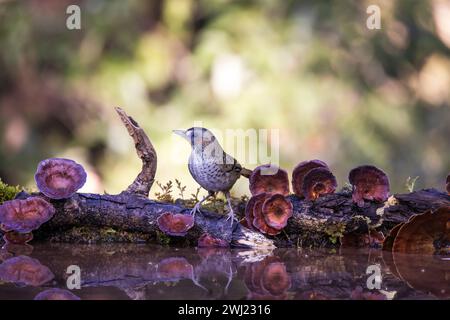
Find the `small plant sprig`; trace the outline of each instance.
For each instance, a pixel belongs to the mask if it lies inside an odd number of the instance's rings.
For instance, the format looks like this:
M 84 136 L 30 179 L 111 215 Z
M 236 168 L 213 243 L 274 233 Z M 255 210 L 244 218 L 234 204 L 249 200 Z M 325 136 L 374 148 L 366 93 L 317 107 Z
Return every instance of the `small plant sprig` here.
M 191 199 L 189 199 L 193 201 L 196 202 L 200 201 L 199 196 L 200 190 L 201 192 L 201 187 L 199 187 L 196 189 L 196 193 L 194 194 L 193 192 L 191 195 Z
M 196 188 L 196 192 L 191 194 L 190 197 L 191 198 L 185 199 L 183 197 L 182 202 L 183 202 L 185 206 L 192 207 L 197 203 L 200 201 L 199 196 L 201 189 L 201 187 Z M 182 188 L 183 192 L 183 196 L 186 188 Z M 181 193 L 181 190 L 180 191 Z
M 247 195 L 242 195 L 240 198 L 240 202 L 247 203 L 249 200 L 249 196 Z
M 164 202 L 168 202 L 172 203 L 175 201 L 174 200 L 171 193 L 172 193 L 173 182 L 170 180 L 164 185 L 158 181 L 156 181 L 157 186 L 158 185 L 162 192 L 156 192 L 155 195 L 158 201 Z
M 406 189 L 410 192 L 413 192 L 415 187 L 415 185 L 417 181 L 419 178 L 419 176 L 417 176 L 413 178 L 412 177 L 408 177 L 405 184 Z
M 353 189 L 353 187 L 350 183 L 346 182 L 345 182 L 341 190 L 342 193 L 352 193 Z
M 184 200 L 184 193 L 186 189 L 186 186 L 182 186 L 181 181 L 180 181 L 177 179 L 175 179 L 176 185 L 179 192 L 179 194 L 180 198 Z

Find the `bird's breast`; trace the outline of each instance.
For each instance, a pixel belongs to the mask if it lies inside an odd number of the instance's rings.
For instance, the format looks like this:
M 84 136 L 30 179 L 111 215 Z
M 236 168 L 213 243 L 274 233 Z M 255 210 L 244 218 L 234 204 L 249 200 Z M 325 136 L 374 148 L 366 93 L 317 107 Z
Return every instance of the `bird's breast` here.
M 232 171 L 228 172 L 224 170 L 222 165 L 212 160 L 205 159 L 200 156 L 193 153 L 189 159 L 188 167 L 191 174 L 197 183 L 202 187 L 207 190 L 216 192 L 221 191 L 227 191 L 231 189 L 231 188 L 239 177 L 239 173 Z

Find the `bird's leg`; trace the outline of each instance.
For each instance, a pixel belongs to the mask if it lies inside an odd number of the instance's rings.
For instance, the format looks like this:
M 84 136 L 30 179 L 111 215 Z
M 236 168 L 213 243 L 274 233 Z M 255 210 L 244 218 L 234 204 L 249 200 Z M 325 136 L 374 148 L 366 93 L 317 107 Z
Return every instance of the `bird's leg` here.
M 227 283 L 224 290 L 224 294 L 226 295 L 228 294 L 228 290 L 231 283 L 233 279 L 233 272 L 232 267 L 230 264 L 229 271 L 227 274 Z
M 227 201 L 229 209 L 229 212 L 227 217 L 227 221 L 230 220 L 231 220 L 231 225 L 233 225 L 234 217 L 234 211 L 232 207 L 231 200 L 231 196 L 229 191 L 228 190 L 225 194 Z
M 194 207 L 191 211 L 190 213 L 195 217 L 195 214 L 198 212 L 200 212 L 200 210 L 202 203 L 208 199 L 210 197 L 214 195 L 214 192 L 208 191 L 208 195 L 204 196 L 200 201 L 196 203 Z

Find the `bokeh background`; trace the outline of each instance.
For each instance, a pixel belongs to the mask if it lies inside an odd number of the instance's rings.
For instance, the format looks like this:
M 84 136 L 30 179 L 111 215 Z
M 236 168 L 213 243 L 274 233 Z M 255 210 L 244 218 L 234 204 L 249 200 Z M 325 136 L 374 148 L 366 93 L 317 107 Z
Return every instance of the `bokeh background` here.
M 38 161 L 48 157 L 70 157 L 83 164 L 90 175 L 84 191 L 116 193 L 127 187 L 142 166 L 135 154 L 133 144 L 114 111 L 113 106 L 121 106 L 145 128 L 157 149 L 159 160 L 157 179 L 162 183 L 179 178 L 191 193 L 196 187 L 185 164 L 172 161 L 174 154 L 187 160 L 189 147 L 187 143 L 173 137 L 171 130 L 191 127 L 195 121 L 202 121 L 204 126 L 221 130 L 228 129 L 269 128 L 280 129 L 280 165 L 289 171 L 301 160 L 319 158 L 329 163 L 341 186 L 347 181 L 347 171 L 358 165 L 368 163 L 377 165 L 390 175 L 393 192 L 404 192 L 406 178 L 419 176 L 415 187 L 442 187 L 450 168 L 450 0 L 320 1 L 142 0 L 38 0 L 10 1 L 0 0 L 0 178 L 8 183 L 34 187 L 33 176 Z M 77 3 L 81 9 L 82 30 L 66 30 L 66 7 Z M 375 3 L 381 8 L 382 30 L 366 29 L 367 7 Z M 243 178 L 233 192 L 240 194 L 247 193 L 247 181 Z M 237 159 L 250 168 L 245 159 Z

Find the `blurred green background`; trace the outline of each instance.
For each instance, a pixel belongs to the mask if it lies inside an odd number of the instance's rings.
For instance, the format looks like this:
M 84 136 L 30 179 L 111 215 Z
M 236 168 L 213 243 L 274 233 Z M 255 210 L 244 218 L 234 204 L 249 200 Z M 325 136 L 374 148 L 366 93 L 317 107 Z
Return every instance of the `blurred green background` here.
M 417 188 L 434 186 L 442 190 L 450 165 L 450 0 L 346 1 L 317 1 L 143 0 L 40 0 L 0 1 L 0 177 L 9 184 L 34 185 L 33 176 L 37 163 L 47 157 L 69 157 L 83 164 L 90 175 L 84 191 L 116 193 L 124 189 L 139 171 L 141 164 L 136 156 L 132 142 L 114 111 L 113 106 L 121 106 L 145 128 L 154 143 L 159 159 L 157 180 L 163 183 L 178 177 L 191 193 L 197 186 L 189 175 L 185 162 L 173 161 L 174 157 L 187 161 L 190 149 L 186 142 L 173 136 L 170 130 L 194 126 L 194 121 L 202 121 L 204 126 L 218 130 L 260 128 L 280 129 L 280 165 L 290 172 L 298 161 L 316 158 L 327 161 L 342 187 L 350 169 L 361 164 L 374 164 L 389 173 L 393 192 L 404 192 L 406 178 L 418 176 Z M 82 30 L 67 30 L 66 25 L 66 7 L 77 3 L 81 9 Z M 381 8 L 382 30 L 366 29 L 367 6 L 375 4 Z M 243 178 L 233 192 L 238 195 L 248 192 L 247 181 Z M 256 166 L 238 158 L 241 163 L 251 168 Z

